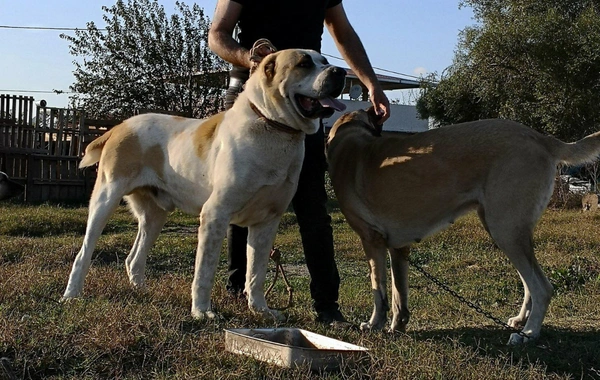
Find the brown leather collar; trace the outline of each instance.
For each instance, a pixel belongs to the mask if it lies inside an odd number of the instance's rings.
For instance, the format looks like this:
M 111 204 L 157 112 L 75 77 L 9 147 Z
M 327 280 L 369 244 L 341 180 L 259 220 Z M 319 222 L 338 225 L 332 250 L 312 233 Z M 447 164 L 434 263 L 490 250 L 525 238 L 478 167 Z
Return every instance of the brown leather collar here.
M 259 109 L 251 102 L 249 102 L 251 108 L 259 117 L 261 119 L 265 122 L 270 126 L 277 130 L 290 134 L 298 134 L 303 132 L 299 129 L 295 129 L 287 125 L 274 120 L 269 119 L 261 113 Z

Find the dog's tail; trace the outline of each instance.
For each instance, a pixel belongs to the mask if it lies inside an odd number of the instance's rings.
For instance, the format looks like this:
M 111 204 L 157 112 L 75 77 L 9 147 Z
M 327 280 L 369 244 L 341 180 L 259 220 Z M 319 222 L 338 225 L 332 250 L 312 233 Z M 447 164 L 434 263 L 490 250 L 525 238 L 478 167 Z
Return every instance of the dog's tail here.
M 82 160 L 79 165 L 79 168 L 84 168 L 92 165 L 99 162 L 101 156 L 102 150 L 109 138 L 113 130 L 113 128 L 98 138 L 94 140 L 86 147 L 85 154 Z
M 571 143 L 565 143 L 553 138 L 550 149 L 555 157 L 562 163 L 568 165 L 580 165 L 596 161 L 600 156 L 600 132 L 596 132 L 596 133 L 589 135 L 578 141 Z

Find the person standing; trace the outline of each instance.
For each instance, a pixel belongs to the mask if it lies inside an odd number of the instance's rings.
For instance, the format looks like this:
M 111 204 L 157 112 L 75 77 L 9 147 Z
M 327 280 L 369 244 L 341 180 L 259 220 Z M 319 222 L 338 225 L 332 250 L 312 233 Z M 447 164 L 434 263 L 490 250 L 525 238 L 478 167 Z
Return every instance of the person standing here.
M 310 49 L 320 52 L 323 31 L 326 26 L 343 58 L 369 91 L 369 98 L 383 123 L 390 115 L 389 102 L 377 79 L 361 41 L 350 23 L 340 0 L 218 0 L 209 33 L 208 40 L 210 49 L 223 59 L 233 65 L 225 102 L 226 108 L 230 108 L 248 77 L 252 63 L 250 50 L 257 40 L 266 38 L 279 50 L 294 48 Z M 319 132 L 305 137 L 305 156 L 298 183 L 298 188 L 292 200 L 292 205 L 298 221 L 307 267 L 311 277 L 310 290 L 314 308 L 317 314 L 316 321 L 327 324 L 347 321 L 339 309 L 338 302 L 340 279 L 334 256 L 333 234 L 330 217 L 326 209 L 327 197 L 325 186 L 325 175 L 326 167 L 324 130 L 322 123 Z M 227 233 L 228 249 L 228 276 L 227 291 L 240 294 L 245 289 L 247 229 L 231 224 Z M 267 47 L 254 52 L 264 57 L 272 52 Z M 232 35 L 237 24 L 240 30 L 237 42 Z

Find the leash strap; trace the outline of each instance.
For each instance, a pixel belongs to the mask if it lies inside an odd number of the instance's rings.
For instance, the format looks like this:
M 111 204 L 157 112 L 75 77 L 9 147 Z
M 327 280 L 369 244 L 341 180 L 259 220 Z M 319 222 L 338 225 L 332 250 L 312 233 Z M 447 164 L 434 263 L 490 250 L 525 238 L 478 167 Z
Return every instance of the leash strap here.
M 288 293 L 288 302 L 286 307 L 280 308 L 273 308 L 276 310 L 284 310 L 293 306 L 293 289 L 288 281 L 283 267 L 280 261 L 281 255 L 279 249 L 274 247 L 270 253 L 270 258 L 274 261 L 276 266 L 274 278 L 272 283 L 269 287 L 265 293 L 265 298 L 270 293 L 274 286 L 277 281 L 279 272 L 281 272 L 282 277 L 285 283 Z

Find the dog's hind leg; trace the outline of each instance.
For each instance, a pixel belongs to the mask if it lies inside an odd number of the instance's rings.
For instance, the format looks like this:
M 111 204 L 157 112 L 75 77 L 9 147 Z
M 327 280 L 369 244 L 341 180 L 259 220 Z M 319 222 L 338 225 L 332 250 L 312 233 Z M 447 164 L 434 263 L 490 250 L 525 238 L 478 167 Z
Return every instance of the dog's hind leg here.
M 552 285 L 544 274 L 531 249 L 531 256 L 522 256 L 516 257 L 509 255 L 512 261 L 522 278 L 525 286 L 525 292 L 523 305 L 521 310 L 521 314 L 514 319 L 509 319 L 509 324 L 516 324 L 525 309 L 525 317 L 522 321 L 526 321 L 522 331 L 530 339 L 536 339 L 540 333 L 542 324 L 544 319 L 552 296 L 553 290 Z M 517 334 L 512 334 L 509 344 L 519 344 L 526 341 L 523 337 Z
M 264 292 L 264 288 L 270 253 L 275 237 L 279 223 L 279 218 L 270 221 L 249 227 L 248 234 L 247 254 L 248 260 L 246 278 L 246 292 L 248 299 L 248 305 L 251 311 L 261 314 L 264 318 L 271 318 L 277 321 L 281 321 L 285 320 L 285 316 L 278 311 L 274 310 L 268 308 Z
M 137 287 L 141 287 L 145 285 L 145 271 L 147 255 L 157 238 L 167 219 L 168 212 L 158 206 L 153 197 L 144 190 L 138 190 L 125 197 L 129 205 L 131 210 L 138 220 L 138 232 L 133 246 L 126 260 L 126 269 L 131 284 Z
M 89 212 L 85 235 L 82 246 L 74 261 L 66 290 L 63 296 L 63 300 L 79 296 L 82 290 L 85 277 L 88 273 L 94 248 L 108 220 L 118 205 L 123 195 L 118 184 L 99 182 L 95 187 L 90 200 Z M 101 181 L 100 176 L 98 181 Z
M 389 250 L 390 254 L 392 281 L 392 307 L 393 317 L 390 329 L 391 332 L 398 331 L 404 332 L 409 321 L 410 313 L 408 307 L 408 293 L 409 289 L 408 282 L 408 257 L 411 249 L 407 246 L 401 248 Z
M 360 328 L 363 331 L 378 330 L 382 329 L 386 322 L 389 306 L 387 294 L 386 277 L 386 254 L 387 248 L 381 243 L 376 244 L 361 238 L 365 253 L 369 262 L 371 283 L 374 300 L 374 306 L 371 318 L 368 322 L 361 323 Z
M 551 196 L 555 171 L 555 163 L 546 157 L 548 153 L 541 149 L 532 149 L 526 152 L 527 156 L 520 156 L 513 161 L 507 161 L 501 171 L 490 177 L 485 194 L 480 203 L 485 210 L 483 214 L 490 234 L 495 243 L 507 256 L 518 272 L 524 286 L 524 294 L 522 306 L 518 315 L 508 320 L 509 324 L 515 327 L 524 323 L 522 332 L 526 337 L 515 333 L 511 334 L 508 344 L 520 344 L 538 338 L 553 292 L 552 286 L 542 270 L 534 254 L 533 243 L 533 231 Z
M 524 297 L 523 301 L 522 306 L 518 315 L 509 319 L 507 324 L 514 328 L 519 328 L 523 327 L 527 320 L 531 312 L 532 305 L 530 292 L 527 284 L 519 272 L 519 276 L 521 279 L 524 290 Z M 485 218 L 485 213 L 483 207 L 479 207 L 477 211 L 480 219 L 486 231 L 491 235 L 490 231 L 487 225 Z
M 531 297 L 530 291 L 528 286 L 521 274 L 519 273 L 524 289 L 524 297 L 522 306 L 518 315 L 509 319 L 507 324 L 514 328 L 520 328 L 524 326 L 528 319 L 530 315 L 532 306 Z
M 509 323 L 516 326 L 517 322 L 527 320 L 522 331 L 528 338 L 515 333 L 510 336 L 509 344 L 519 344 L 539 337 L 541 328 L 552 294 L 552 286 L 542 270 L 534 255 L 533 246 L 533 223 L 523 224 L 506 218 L 501 222 L 490 222 L 489 216 L 487 219 L 492 237 L 501 250 L 506 254 L 518 272 L 524 284 L 524 300 L 519 316 L 509 319 Z

